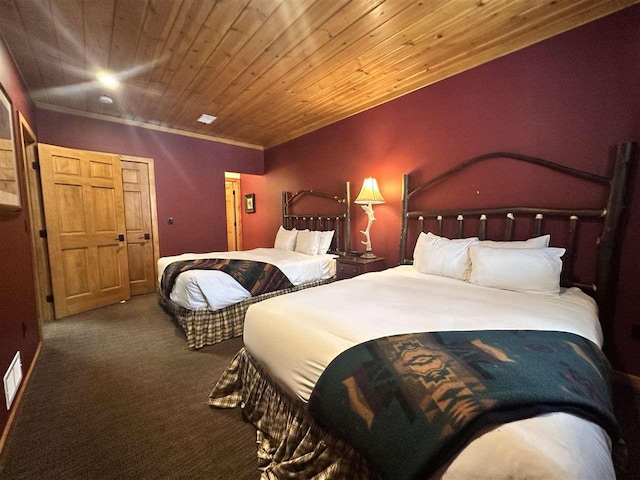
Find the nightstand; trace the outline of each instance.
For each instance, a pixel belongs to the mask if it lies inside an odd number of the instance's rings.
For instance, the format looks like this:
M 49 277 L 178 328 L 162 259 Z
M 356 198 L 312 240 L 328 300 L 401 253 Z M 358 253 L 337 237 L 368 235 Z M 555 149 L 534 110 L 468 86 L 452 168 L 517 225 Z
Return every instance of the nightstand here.
M 356 256 L 341 256 L 337 258 L 336 273 L 336 279 L 340 280 L 354 277 L 364 273 L 380 271 L 385 268 L 385 257 L 379 257 L 372 259 L 366 259 Z

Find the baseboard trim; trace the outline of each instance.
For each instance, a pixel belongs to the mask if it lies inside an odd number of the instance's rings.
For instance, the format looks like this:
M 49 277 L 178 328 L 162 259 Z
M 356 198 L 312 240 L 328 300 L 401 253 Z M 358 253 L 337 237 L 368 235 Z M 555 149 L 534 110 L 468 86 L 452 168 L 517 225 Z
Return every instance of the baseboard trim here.
M 0 439 L 0 454 L 2 453 L 3 449 L 15 418 L 16 412 L 18 411 L 20 404 L 34 368 L 38 360 L 42 346 L 42 342 L 40 340 L 29 369 L 23 380 L 21 387 L 14 401 L 13 407 L 10 413 L 9 418 Z
M 615 370 L 613 372 L 613 380 L 630 385 L 634 388 L 634 390 L 640 391 L 640 377 L 626 373 Z

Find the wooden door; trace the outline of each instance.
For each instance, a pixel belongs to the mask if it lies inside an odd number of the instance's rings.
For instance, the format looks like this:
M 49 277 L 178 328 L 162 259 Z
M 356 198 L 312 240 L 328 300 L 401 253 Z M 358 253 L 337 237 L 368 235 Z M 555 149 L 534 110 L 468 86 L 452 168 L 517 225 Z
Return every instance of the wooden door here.
M 240 183 L 239 179 L 225 178 L 226 207 L 226 217 L 227 229 L 228 251 L 242 250 L 242 230 L 240 192 Z
M 123 185 L 127 244 L 129 267 L 129 278 L 131 295 L 136 295 L 154 292 L 156 283 L 155 274 L 155 266 L 153 242 L 152 217 L 150 186 L 149 165 L 145 163 L 122 160 L 122 177 Z
M 50 262 L 55 314 L 57 318 L 115 303 L 130 298 L 129 278 L 125 232 L 125 222 L 120 159 L 115 155 L 85 151 L 40 144 L 38 148 L 39 153 Z
M 43 209 L 41 181 L 38 171 L 37 141 L 34 133 L 22 115 L 20 115 L 20 125 L 22 156 L 25 176 L 27 184 L 27 203 L 29 214 L 30 233 L 33 261 L 34 282 L 40 329 L 43 321 L 50 321 L 54 319 L 53 306 L 51 302 L 52 296 L 49 261 L 47 249 L 47 241 L 46 236 L 40 234 L 45 231 L 44 207 Z

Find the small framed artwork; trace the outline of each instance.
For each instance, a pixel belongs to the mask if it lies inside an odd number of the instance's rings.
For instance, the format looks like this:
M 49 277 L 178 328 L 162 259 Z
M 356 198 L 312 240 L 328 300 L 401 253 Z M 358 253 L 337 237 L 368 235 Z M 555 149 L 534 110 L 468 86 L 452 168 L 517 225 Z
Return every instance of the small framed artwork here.
M 17 159 L 14 147 L 14 134 L 12 108 L 11 102 L 1 87 L 0 89 L 0 209 L 5 210 L 20 210 L 21 206 L 17 169 Z
M 244 203 L 245 213 L 255 213 L 255 195 L 256 194 L 253 193 L 249 194 L 245 194 L 244 197 Z

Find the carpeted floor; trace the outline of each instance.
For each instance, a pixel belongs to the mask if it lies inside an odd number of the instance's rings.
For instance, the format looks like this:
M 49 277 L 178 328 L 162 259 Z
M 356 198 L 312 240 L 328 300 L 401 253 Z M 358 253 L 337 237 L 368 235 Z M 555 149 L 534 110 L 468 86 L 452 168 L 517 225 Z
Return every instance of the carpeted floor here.
M 43 349 L 30 381 L 0 460 L 0 479 L 211 479 L 238 480 L 258 478 L 254 427 L 243 421 L 239 409 L 223 410 L 211 409 L 206 405 L 207 396 L 232 357 L 243 346 L 240 338 L 196 351 L 188 351 L 182 332 L 157 305 L 155 295 L 144 295 L 128 302 L 88 312 L 45 325 Z M 622 426 L 630 455 L 624 480 L 640 479 L 640 395 L 624 384 L 614 384 L 614 396 L 617 416 Z
M 43 349 L 25 393 L 0 461 L 0 479 L 155 479 L 179 478 L 200 479 L 258 479 L 254 428 L 243 421 L 239 410 L 212 410 L 206 403 L 208 395 L 231 358 L 242 346 L 241 337 L 196 351 L 189 351 L 182 333 L 157 304 L 155 294 L 135 297 L 127 303 L 114 305 L 45 325 Z

